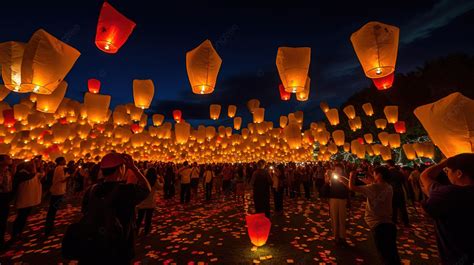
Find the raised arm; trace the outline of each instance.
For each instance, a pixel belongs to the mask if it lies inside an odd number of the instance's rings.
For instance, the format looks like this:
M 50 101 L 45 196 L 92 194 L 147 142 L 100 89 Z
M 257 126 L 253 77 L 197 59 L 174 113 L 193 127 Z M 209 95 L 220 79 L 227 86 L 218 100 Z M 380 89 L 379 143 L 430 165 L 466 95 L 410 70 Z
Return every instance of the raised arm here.
M 440 164 L 434 165 L 432 166 L 423 171 L 420 176 L 420 182 L 422 190 L 425 194 L 425 195 L 429 196 L 429 192 L 431 188 L 432 184 L 436 182 L 436 178 L 442 171 L 446 166 L 446 161 L 448 160 L 444 160 L 439 163 Z
M 126 168 L 131 170 L 133 173 L 138 183 L 138 185 L 145 187 L 148 191 L 151 191 L 151 187 L 148 181 L 145 177 L 135 165 L 131 156 L 129 155 L 124 154 L 123 156 L 123 160 L 124 158 Z M 129 181 L 128 179 L 127 182 Z

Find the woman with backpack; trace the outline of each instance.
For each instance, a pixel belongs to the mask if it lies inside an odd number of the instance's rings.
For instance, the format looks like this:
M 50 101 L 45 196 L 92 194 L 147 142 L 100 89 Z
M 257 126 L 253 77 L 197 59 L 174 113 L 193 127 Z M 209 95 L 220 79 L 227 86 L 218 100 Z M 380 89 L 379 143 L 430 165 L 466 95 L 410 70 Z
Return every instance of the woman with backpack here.
M 141 225 L 144 218 L 145 220 L 144 231 L 144 235 L 148 235 L 151 229 L 151 223 L 153 212 L 156 206 L 156 194 L 158 190 L 162 185 L 162 181 L 161 176 L 158 176 L 157 171 L 155 167 L 150 167 L 146 172 L 145 176 L 149 183 L 151 187 L 151 191 L 145 200 L 144 200 L 139 204 L 137 206 L 138 211 L 138 215 L 136 223 L 136 231 L 139 235 Z

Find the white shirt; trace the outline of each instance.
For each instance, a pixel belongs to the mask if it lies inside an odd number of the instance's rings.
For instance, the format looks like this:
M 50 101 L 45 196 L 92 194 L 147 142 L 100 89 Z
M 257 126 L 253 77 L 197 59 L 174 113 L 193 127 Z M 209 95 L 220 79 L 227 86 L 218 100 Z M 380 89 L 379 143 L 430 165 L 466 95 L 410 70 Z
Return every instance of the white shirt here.
M 67 181 L 63 181 L 67 178 L 66 177 L 64 170 L 64 166 L 59 166 L 55 167 L 53 178 L 52 185 L 50 189 L 51 195 L 64 195 L 66 192 Z

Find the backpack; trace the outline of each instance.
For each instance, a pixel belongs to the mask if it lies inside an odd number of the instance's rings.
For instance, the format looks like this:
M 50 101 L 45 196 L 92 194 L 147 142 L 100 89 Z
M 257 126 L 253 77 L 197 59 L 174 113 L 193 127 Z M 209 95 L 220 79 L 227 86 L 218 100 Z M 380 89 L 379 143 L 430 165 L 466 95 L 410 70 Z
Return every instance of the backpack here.
M 100 196 L 97 191 L 100 184 L 90 187 L 89 196 L 88 210 L 82 217 L 79 222 L 71 224 L 66 231 L 62 243 L 62 255 L 65 259 L 76 260 L 87 260 L 91 261 L 101 259 L 105 257 L 116 257 L 123 254 L 126 243 L 126 238 L 123 227 L 116 216 L 115 209 L 110 206 L 110 202 L 113 198 L 117 190 L 118 186 L 113 190 L 107 194 Z

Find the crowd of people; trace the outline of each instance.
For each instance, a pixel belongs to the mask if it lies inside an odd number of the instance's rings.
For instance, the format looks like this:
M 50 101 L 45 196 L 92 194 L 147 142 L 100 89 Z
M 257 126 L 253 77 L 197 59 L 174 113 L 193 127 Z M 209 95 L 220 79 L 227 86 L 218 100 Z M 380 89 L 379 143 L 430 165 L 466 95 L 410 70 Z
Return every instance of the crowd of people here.
M 347 210 L 353 197 L 361 195 L 366 197 L 365 221 L 372 232 L 377 251 L 385 264 L 400 264 L 396 242 L 399 225 L 410 228 L 407 203 L 425 210 L 435 221 L 440 256 L 444 264 L 471 264 L 474 260 L 474 182 L 474 154 L 462 154 L 443 161 L 426 169 L 421 165 L 398 167 L 392 160 L 381 165 L 367 162 L 353 163 L 342 161 L 310 163 L 267 163 L 262 160 L 255 163 L 224 164 L 170 163 L 142 161 L 136 162 L 128 155 L 113 152 L 95 161 L 67 161 L 62 157 L 57 158 L 54 163 L 45 161 L 39 156 L 29 161 L 12 160 L 8 155 L 0 155 L 0 248 L 6 249 L 19 239 L 33 209 L 43 202 L 50 202 L 45 220 L 44 236 L 54 233 L 56 214 L 60 211 L 65 199 L 82 199 L 82 219 L 68 227 L 64 237 L 62 251 L 65 258 L 78 260 L 84 264 L 110 263 L 112 256 L 114 264 L 129 264 L 134 256 L 134 239 L 140 232 L 143 224 L 143 235 L 149 234 L 157 199 L 172 200 L 176 197 L 183 206 L 199 201 L 210 203 L 216 199 L 243 200 L 247 190 L 251 192 L 256 213 L 264 213 L 268 217 L 284 212 L 283 201 L 298 198 L 311 200 L 318 197 L 329 203 L 331 225 L 336 247 L 347 248 L 346 233 Z M 9 242 L 4 241 L 12 202 L 16 210 L 16 216 L 11 229 Z M 158 190 L 162 190 L 163 198 L 157 198 Z M 270 209 L 272 196 L 274 209 Z

